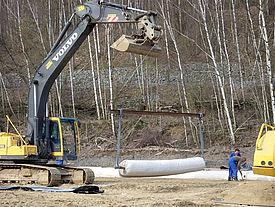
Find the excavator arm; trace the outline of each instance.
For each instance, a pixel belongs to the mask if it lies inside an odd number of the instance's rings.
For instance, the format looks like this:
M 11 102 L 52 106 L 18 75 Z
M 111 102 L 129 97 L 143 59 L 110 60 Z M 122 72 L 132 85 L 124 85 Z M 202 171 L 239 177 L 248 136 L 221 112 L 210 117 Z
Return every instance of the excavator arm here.
M 157 42 L 161 36 L 161 28 L 156 23 L 156 13 L 138 9 L 102 0 L 93 0 L 82 4 L 76 7 L 73 14 L 66 24 L 64 28 L 47 56 L 37 69 L 32 80 L 29 88 L 28 101 L 28 113 L 26 141 L 30 144 L 36 145 L 38 148 L 40 158 L 46 157 L 47 151 L 46 149 L 49 141 L 49 120 L 47 112 L 47 103 L 49 92 L 54 82 L 65 66 L 97 24 L 135 23 L 138 23 L 140 33 L 132 37 L 123 35 L 118 42 L 111 46 L 121 51 L 123 51 L 156 57 L 160 54 L 160 49 L 157 44 Z M 80 19 L 71 33 L 62 41 L 63 38 L 71 25 L 72 19 L 76 14 Z M 44 126 L 46 129 L 46 137 L 43 137 L 42 131 Z

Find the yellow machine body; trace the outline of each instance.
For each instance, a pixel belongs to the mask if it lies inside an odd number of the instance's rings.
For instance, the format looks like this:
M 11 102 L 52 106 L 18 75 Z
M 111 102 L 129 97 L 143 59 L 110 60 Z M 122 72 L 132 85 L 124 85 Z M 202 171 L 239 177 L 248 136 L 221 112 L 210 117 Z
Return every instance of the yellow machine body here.
M 33 145 L 26 145 L 20 138 L 20 136 L 12 133 L 1 132 L 0 135 L 0 159 L 24 159 L 30 156 L 38 156 L 37 150 L 37 146 Z
M 254 157 L 253 172 L 256 174 L 271 176 L 275 177 L 275 127 L 265 124 L 263 124 L 260 131 L 256 144 L 255 149 Z M 272 130 L 268 131 L 263 135 L 262 134 L 264 130 L 264 129 L 268 128 Z
M 75 160 L 80 152 L 79 128 L 77 120 L 72 118 L 54 117 L 50 117 L 49 120 L 50 129 L 49 132 L 49 146 L 51 149 L 51 153 L 48 159 L 61 160 Z M 23 160 L 34 160 L 34 161 L 39 159 L 38 155 L 39 155 L 38 149 L 36 145 L 31 145 L 26 143 L 24 138 L 20 134 L 7 115 L 7 129 L 9 129 L 9 125 L 10 123 L 18 134 L 10 133 L 9 131 L 0 133 L 0 160 L 16 161 Z M 45 132 L 45 128 L 43 128 L 43 136 L 46 136 Z
M 7 132 L 0 132 L 0 183 L 19 183 L 24 185 L 29 184 L 35 184 L 51 186 L 59 185 L 63 183 L 86 184 L 92 184 L 94 180 L 94 174 L 92 170 L 79 167 L 61 165 L 59 164 L 64 164 L 59 162 L 58 165 L 46 165 L 48 160 L 39 157 L 38 146 L 27 144 L 24 137 L 22 137 L 7 115 L 8 122 L 7 123 Z M 79 142 L 78 138 L 78 123 L 76 119 L 68 118 L 50 118 L 50 126 L 52 130 L 50 134 L 50 146 L 52 147 L 53 151 L 49 157 L 49 159 L 63 160 L 64 159 L 76 159 L 76 145 L 73 141 Z M 17 134 L 9 132 L 9 123 L 13 126 Z M 73 135 L 68 135 L 67 133 L 74 131 Z M 43 132 L 43 137 L 45 133 L 45 126 Z

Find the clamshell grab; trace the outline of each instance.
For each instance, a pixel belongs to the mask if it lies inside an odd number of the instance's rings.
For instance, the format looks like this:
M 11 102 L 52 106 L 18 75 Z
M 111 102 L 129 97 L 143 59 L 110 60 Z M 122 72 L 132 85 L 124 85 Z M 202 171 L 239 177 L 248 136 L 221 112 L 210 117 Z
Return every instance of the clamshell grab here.
M 160 56 L 161 54 L 161 49 L 158 45 L 157 43 L 153 42 L 153 43 L 147 40 L 140 39 L 136 39 L 135 37 L 124 35 L 122 35 L 118 40 L 111 45 L 111 49 L 112 48 L 122 52 L 126 52 L 143 55 L 156 58 Z

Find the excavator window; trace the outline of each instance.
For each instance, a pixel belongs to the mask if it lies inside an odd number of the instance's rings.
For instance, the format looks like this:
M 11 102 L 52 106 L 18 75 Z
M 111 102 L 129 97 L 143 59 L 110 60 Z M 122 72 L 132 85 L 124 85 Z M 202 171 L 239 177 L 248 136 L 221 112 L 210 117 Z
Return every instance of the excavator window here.
M 59 129 L 58 122 L 56 121 L 51 121 L 50 124 L 50 133 L 51 133 L 50 137 L 53 143 L 58 144 L 60 143 Z
M 61 120 L 62 135 L 63 139 L 63 148 L 64 154 L 76 154 L 76 135 L 74 125 L 74 120 L 62 119 L 64 120 Z
M 60 137 L 59 126 L 58 121 L 50 121 L 50 143 L 52 151 L 53 152 L 61 152 L 61 144 Z

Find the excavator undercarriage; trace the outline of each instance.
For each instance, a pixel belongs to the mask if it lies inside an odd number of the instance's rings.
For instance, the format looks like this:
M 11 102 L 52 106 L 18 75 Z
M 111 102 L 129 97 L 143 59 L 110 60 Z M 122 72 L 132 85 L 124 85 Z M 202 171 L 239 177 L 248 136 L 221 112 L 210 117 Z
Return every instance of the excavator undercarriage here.
M 94 174 L 92 170 L 88 168 L 83 168 L 65 165 L 47 164 L 49 160 L 40 158 L 36 145 L 27 145 L 21 135 L 8 132 L 0 132 L 0 162 L 0 183 L 34 184 L 50 186 L 56 186 L 64 183 L 81 184 L 92 184 L 94 180 Z M 74 158 L 76 154 L 76 146 L 69 143 L 69 139 L 64 138 L 62 133 L 52 130 L 51 139 L 52 152 L 51 157 L 59 158 L 53 154 L 58 153 L 63 155 L 62 158 L 66 157 L 69 158 Z M 7 115 L 8 122 L 12 125 L 17 132 L 18 132 Z M 51 121 L 51 126 L 55 126 L 55 122 Z M 62 139 L 56 139 L 56 137 L 62 137 Z M 54 120 L 58 118 L 50 118 Z M 60 146 L 60 142 L 64 143 Z M 53 152 L 55 148 L 57 152 Z M 73 140 L 74 143 L 77 140 Z M 58 147 L 54 143 L 56 142 Z
M 25 164 L 16 164 L 14 163 L 6 164 L 0 163 L 0 183 L 17 184 L 36 184 L 50 186 L 56 186 L 64 183 L 81 184 L 92 184 L 94 180 L 94 174 L 92 170 L 88 168 L 84 168 L 68 166 L 62 165 L 63 166 L 55 165 L 49 165 L 41 166 L 43 165 Z

